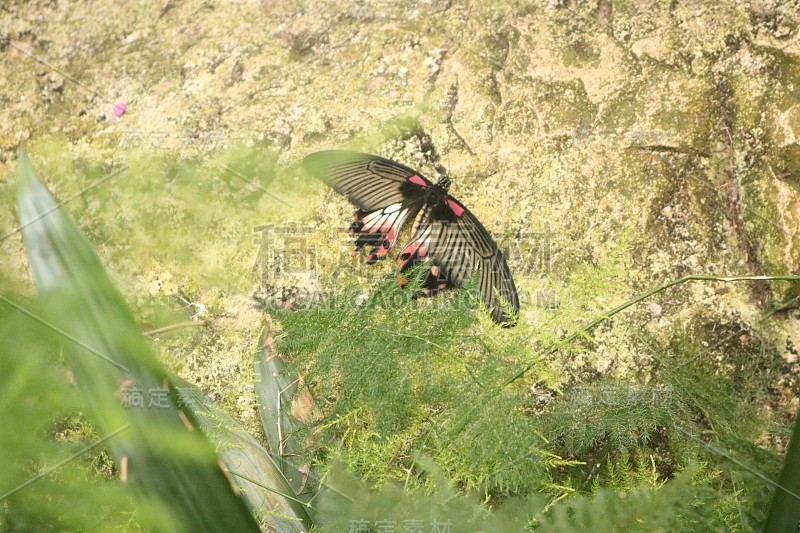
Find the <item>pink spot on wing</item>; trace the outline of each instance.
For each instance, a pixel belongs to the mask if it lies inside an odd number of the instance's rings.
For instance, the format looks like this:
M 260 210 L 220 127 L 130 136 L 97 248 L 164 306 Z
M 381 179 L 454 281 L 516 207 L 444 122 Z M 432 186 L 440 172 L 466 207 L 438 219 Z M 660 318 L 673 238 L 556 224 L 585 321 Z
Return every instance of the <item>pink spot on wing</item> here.
M 418 242 L 413 241 L 412 242 L 405 246 L 401 252 L 401 256 L 406 255 L 410 256 L 414 254 L 417 250 L 419 246 Z
M 405 246 L 398 257 L 398 262 L 402 262 L 404 267 L 412 258 L 419 247 L 419 243 L 412 241 Z
M 465 209 L 455 201 L 451 199 L 447 199 L 446 201 L 448 205 L 455 215 L 455 216 L 460 218 L 463 214 Z
M 408 178 L 409 181 L 424 188 L 428 186 L 424 179 L 420 177 L 421 176 L 415 174 Z
M 375 218 L 380 216 L 382 213 L 382 211 L 375 211 L 370 213 L 363 215 L 365 216 L 361 219 L 363 220 L 365 224 L 367 224 L 374 220 Z

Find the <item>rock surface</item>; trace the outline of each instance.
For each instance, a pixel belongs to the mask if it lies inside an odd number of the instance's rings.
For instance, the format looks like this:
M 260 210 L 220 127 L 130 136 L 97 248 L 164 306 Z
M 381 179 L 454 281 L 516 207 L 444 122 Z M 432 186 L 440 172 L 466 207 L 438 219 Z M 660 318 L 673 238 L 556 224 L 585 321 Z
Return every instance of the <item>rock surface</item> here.
M 570 309 L 575 327 L 644 290 L 687 274 L 772 275 L 797 273 L 800 252 L 800 3 L 783 1 L 721 2 L 631 2 L 547 0 L 513 3 L 440 0 L 316 2 L 170 0 L 157 2 L 5 2 L 0 9 L 0 144 L 3 198 L 10 208 L 17 147 L 56 146 L 64 158 L 44 176 L 62 199 L 90 183 L 63 169 L 67 160 L 129 164 L 148 152 L 167 160 L 205 159 L 240 142 L 249 148 L 263 145 L 275 164 L 276 189 L 290 199 L 301 175 L 296 163 L 313 150 L 353 143 L 432 173 L 435 165 L 445 165 L 454 181 L 453 190 L 507 249 L 523 301 L 522 321 L 538 323 L 557 310 Z M 312 205 L 282 207 L 265 193 L 219 181 L 205 192 L 218 203 L 198 197 L 195 219 L 155 170 L 147 183 L 159 193 L 144 200 L 139 189 L 87 193 L 69 208 L 134 300 L 153 296 L 173 305 L 182 290 L 207 307 L 210 328 L 192 338 L 195 348 L 180 365 L 187 377 L 226 397 L 232 408 L 246 411 L 251 351 L 259 334 L 257 315 L 242 297 L 264 283 L 252 275 L 260 243 L 251 236 L 256 225 L 281 220 L 279 209 L 290 219 L 318 222 L 318 286 L 335 282 L 332 264 L 345 255 L 338 231 L 350 209 L 319 188 Z M 677 323 L 687 325 L 725 361 L 724 346 L 758 337 L 786 360 L 786 374 L 775 389 L 795 391 L 800 331 L 796 284 L 758 282 L 730 284 L 703 282 L 670 289 L 597 330 L 593 350 L 559 360 L 568 375 L 637 373 L 649 363 L 631 339 L 638 327 L 667 338 Z M 185 237 L 194 259 L 181 263 L 143 243 L 138 220 L 158 211 L 177 233 L 208 218 L 205 230 Z M 7 240 L 4 268 L 26 277 L 17 236 Z M 307 275 L 270 284 L 272 294 L 311 283 Z M 248 207 L 237 214 L 214 210 L 224 203 Z M 0 218 L 7 229 L 14 228 L 12 208 Z M 113 113 L 117 102 L 127 104 L 124 116 Z M 788 302 L 792 305 L 764 318 L 766 312 Z M 230 279 L 220 285 L 209 272 Z

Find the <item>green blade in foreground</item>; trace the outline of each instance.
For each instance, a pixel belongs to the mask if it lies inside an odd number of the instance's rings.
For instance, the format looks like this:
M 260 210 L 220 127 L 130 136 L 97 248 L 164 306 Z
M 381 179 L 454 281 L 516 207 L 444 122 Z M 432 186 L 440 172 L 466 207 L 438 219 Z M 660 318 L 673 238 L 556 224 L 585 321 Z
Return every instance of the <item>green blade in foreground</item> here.
M 262 334 L 261 347 L 255 352 L 255 389 L 258 400 L 259 412 L 272 457 L 291 486 L 295 494 L 303 501 L 308 501 L 316 494 L 319 484 L 317 475 L 307 458 L 302 452 L 302 445 L 296 433 L 302 428 L 303 422 L 296 419 L 292 414 L 299 414 L 308 418 L 313 418 L 313 402 L 307 390 L 301 387 L 301 379 L 296 375 L 291 375 L 287 369 L 284 359 L 277 353 L 269 329 L 265 327 Z
M 176 381 L 184 403 L 194 412 L 201 424 L 202 428 L 216 445 L 218 453 L 248 502 L 252 511 L 258 516 L 267 519 L 276 532 L 285 533 L 308 531 L 313 523 L 306 509 L 310 507 L 297 499 L 292 488 L 269 453 L 241 426 L 237 420 L 228 414 L 215 402 L 202 393 L 198 388 L 176 377 Z
M 39 320 L 63 337 L 63 350 L 91 417 L 102 435 L 118 432 L 108 443 L 121 477 L 131 485 L 142 514 L 156 514 L 162 530 L 209 531 L 258 531 L 258 526 L 243 499 L 235 493 L 210 444 L 203 434 L 195 414 L 179 405 L 176 387 L 141 335 L 120 294 L 108 277 L 89 243 L 59 207 L 36 175 L 23 151 L 18 160 L 19 185 L 18 206 L 23 239 L 37 286 L 51 313 Z
M 764 527 L 763 531 L 768 533 L 797 532 L 800 521 L 800 414 L 796 419 L 783 466 Z

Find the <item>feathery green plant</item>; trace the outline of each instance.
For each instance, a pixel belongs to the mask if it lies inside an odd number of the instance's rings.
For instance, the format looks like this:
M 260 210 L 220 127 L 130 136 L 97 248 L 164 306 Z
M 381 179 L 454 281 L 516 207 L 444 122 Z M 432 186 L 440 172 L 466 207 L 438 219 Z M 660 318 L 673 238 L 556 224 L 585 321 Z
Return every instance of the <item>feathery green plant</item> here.
M 542 441 L 515 390 L 502 393 L 491 410 L 472 403 L 490 390 L 521 361 L 530 362 L 533 357 L 522 330 L 498 330 L 487 317 L 477 316 L 467 292 L 457 292 L 430 299 L 412 299 L 414 287 L 399 288 L 393 278 L 380 283 L 362 305 L 355 305 L 360 287 L 347 287 L 325 299 L 325 305 L 291 312 L 274 312 L 283 328 L 278 347 L 296 369 L 302 371 L 314 397 L 328 416 L 310 430 L 323 444 L 320 458 L 342 454 L 341 460 L 373 481 L 394 480 L 414 485 L 416 476 L 405 469 L 414 469 L 416 453 L 429 454 L 439 466 L 465 486 L 496 494 L 527 493 L 537 487 L 542 468 L 538 445 Z M 467 412 L 477 413 L 466 431 L 458 432 L 455 427 Z M 333 444 L 342 441 L 344 449 Z
M 391 279 L 379 284 L 366 304 L 354 306 L 356 286 L 328 298 L 325 306 L 275 314 L 283 327 L 278 348 L 305 376 L 327 416 L 309 431 L 318 445 L 321 463 L 333 456 L 380 487 L 391 479 L 408 487 L 431 487 L 417 459 L 423 453 L 464 489 L 481 491 L 494 506 L 508 498 L 539 492 L 551 496 L 550 509 L 567 508 L 555 521 L 561 528 L 569 515 L 575 523 L 616 524 L 616 530 L 624 530 L 632 515 L 618 510 L 652 506 L 664 490 L 665 506 L 647 510 L 654 524 L 695 524 L 703 528 L 750 528 L 761 521 L 778 459 L 752 443 L 769 424 L 754 405 L 780 370 L 765 341 L 759 348 L 761 356 L 753 359 L 753 347 L 728 347 L 727 359 L 739 365 L 735 376 L 714 366 L 711 350 L 694 342 L 695 334 L 677 335 L 668 346 L 638 331 L 631 333 L 655 362 L 652 374 L 639 381 L 600 380 L 564 387 L 564 393 L 539 404 L 522 385 L 548 376 L 530 346 L 531 329 L 522 324 L 512 331 L 494 328 L 468 307 L 453 306 L 448 298 L 412 300 Z M 612 315 L 604 314 L 567 339 L 576 340 Z M 640 494 L 628 508 L 613 491 Z M 696 276 L 663 285 L 648 294 L 688 281 L 712 277 Z M 642 298 L 636 298 L 614 309 L 616 314 Z M 582 503 L 568 503 L 578 494 L 583 494 Z M 587 516 L 578 520 L 575 508 Z M 682 490 L 690 500 L 680 500 Z

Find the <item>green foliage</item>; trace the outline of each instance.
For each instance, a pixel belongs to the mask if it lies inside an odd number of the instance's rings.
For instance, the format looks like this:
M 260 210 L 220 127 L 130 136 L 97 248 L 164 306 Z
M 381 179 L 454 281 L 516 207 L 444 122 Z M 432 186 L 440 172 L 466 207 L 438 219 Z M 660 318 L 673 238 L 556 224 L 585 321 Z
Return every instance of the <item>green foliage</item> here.
M 625 492 L 601 488 L 593 496 L 580 496 L 546 505 L 544 497 L 532 495 L 511 498 L 489 510 L 475 495 L 466 495 L 449 484 L 449 479 L 436 469 L 428 459 L 420 458 L 428 485 L 426 489 L 405 490 L 393 484 L 388 484 L 379 489 L 373 489 L 338 464 L 333 465 L 318 504 L 324 531 L 346 531 L 358 526 L 374 531 L 392 525 L 399 529 L 421 524 L 425 530 L 450 527 L 452 531 L 507 531 L 568 532 L 599 531 L 620 532 L 692 530 L 713 530 L 718 528 L 709 504 L 714 498 L 714 491 L 695 482 L 697 469 L 691 468 L 660 486 L 638 485 Z
M 311 520 L 307 513 L 311 507 L 304 504 L 295 497 L 294 487 L 287 481 L 283 471 L 268 452 L 237 421 L 195 387 L 188 383 L 176 378 L 181 387 L 182 395 L 185 401 L 192 406 L 192 411 L 200 423 L 202 429 L 214 444 L 218 456 L 224 463 L 240 490 L 254 515 L 264 524 L 269 524 L 269 528 L 284 533 L 301 533 L 311 527 Z
M 57 343 L 52 331 L 9 305 L 8 300 L 40 313 L 35 302 L 21 300 L 14 295 L 4 294 L 0 306 L 0 411 L 4 413 L 0 433 L 0 526 L 3 531 L 51 531 L 113 529 L 124 527 L 135 529 L 144 525 L 155 527 L 157 523 L 137 514 L 121 487 L 109 478 L 104 456 L 95 449 L 80 455 L 60 468 L 54 468 L 74 454 L 96 442 L 99 438 L 79 414 L 81 403 L 74 387 L 69 384 L 67 368 L 52 363 L 57 357 Z M 27 486 L 22 485 L 39 475 L 43 476 Z
M 708 510 L 708 504 L 714 495 L 711 490 L 693 483 L 693 471 L 687 471 L 679 475 L 673 480 L 659 488 L 640 486 L 624 492 L 601 488 L 591 497 L 581 496 L 556 504 L 541 519 L 536 530 L 546 532 L 577 532 L 593 531 L 616 532 L 653 532 L 714 530 L 720 528 Z
M 792 439 L 786 453 L 786 459 L 778 482 L 781 489 L 776 489 L 765 524 L 765 531 L 781 531 L 792 532 L 796 531 L 798 522 L 800 522 L 800 503 L 798 496 L 800 489 L 800 417 L 794 423 Z
M 303 372 L 326 416 L 310 430 L 322 463 L 332 456 L 379 487 L 391 481 L 412 488 L 433 490 L 417 458 L 426 455 L 451 480 L 467 491 L 478 490 L 491 506 L 536 493 L 550 496 L 549 510 L 539 514 L 536 522 L 542 530 L 597 526 L 609 530 L 667 530 L 672 527 L 749 530 L 762 520 L 770 489 L 763 477 L 775 476 L 779 462 L 776 456 L 752 443 L 770 424 L 754 403 L 780 370 L 767 347 L 760 343 L 738 348 L 721 343 L 716 347 L 737 365 L 732 371 L 720 366 L 690 328 L 679 328 L 668 345 L 639 331 L 633 334 L 653 362 L 651 373 L 638 381 L 591 379 L 570 386 L 549 399 L 532 395 L 521 383 L 534 382 L 546 389 L 548 374 L 531 348 L 532 329 L 523 324 L 512 330 L 497 329 L 473 308 L 456 305 L 458 294 L 414 301 L 390 279 L 378 284 L 364 304 L 356 305 L 356 286 L 328 298 L 324 305 L 292 312 L 276 311 L 283 328 L 278 349 Z M 523 366 L 534 364 L 524 379 L 502 388 L 502 384 Z M 394 495 L 376 506 L 389 505 Z
M 24 153 L 19 152 L 19 214 L 23 237 L 37 287 L 47 308 L 36 320 L 57 333 L 87 411 L 108 445 L 134 500 L 141 506 L 151 510 L 152 518 L 164 529 L 214 530 L 223 522 L 239 530 L 257 530 L 256 523 L 243 501 L 233 490 L 210 443 L 199 429 L 197 417 L 191 410 L 179 404 L 179 392 L 174 382 L 156 359 L 139 332 L 122 298 L 84 237 L 64 214 L 38 178 Z M 130 398 L 137 390 L 142 402 L 130 405 Z
M 520 498 L 509 500 L 494 510 L 490 510 L 483 506 L 478 498 L 462 494 L 449 484 L 449 480 L 432 466 L 429 460 L 421 458 L 419 462 L 425 465 L 425 476 L 428 482 L 428 489 L 403 490 L 400 486 L 389 484 L 376 491 L 344 468 L 341 464 L 335 464 L 331 467 L 325 489 L 320 497 L 319 508 L 325 531 L 352 531 L 354 527 L 367 527 L 371 531 L 381 531 L 381 527 L 394 527 L 396 531 L 409 530 L 413 527 L 421 527 L 423 531 L 524 531 L 534 510 L 542 508 L 544 501 L 539 497 Z
M 399 480 L 415 484 L 415 453 L 429 454 L 451 477 L 469 487 L 495 494 L 528 493 L 538 486 L 542 470 L 537 443 L 542 442 L 514 387 L 495 396 L 493 390 L 522 363 L 535 361 L 522 328 L 507 330 L 494 326 L 489 318 L 472 309 L 472 299 L 467 291 L 454 292 L 431 299 L 413 299 L 414 287 L 399 288 L 393 278 L 377 284 L 368 300 L 357 306 L 360 287 L 348 287 L 329 297 L 321 305 L 292 312 L 276 312 L 284 330 L 279 337 L 279 349 L 305 376 L 317 400 L 328 416 L 313 429 L 315 439 L 320 438 L 322 458 L 334 454 L 372 481 Z
M 605 445 L 620 451 L 631 451 L 641 443 L 656 437 L 660 429 L 672 427 L 675 417 L 681 406 L 674 406 L 670 390 L 650 384 L 643 385 L 604 379 L 588 385 L 573 388 L 557 401 L 551 403 L 541 415 L 539 421 L 549 442 L 556 443 L 562 452 L 570 456 L 575 456 Z
M 497 328 L 464 289 L 428 299 L 412 299 L 419 278 L 402 290 L 389 278 L 364 291 L 364 281 L 345 283 L 317 304 L 293 311 L 277 310 L 279 352 L 303 375 L 325 417 L 299 432 L 330 486 L 313 504 L 328 530 L 346 529 L 349 520 L 420 519 L 431 521 L 443 514 L 465 529 L 520 530 L 526 524 L 540 531 L 605 530 L 753 530 L 762 522 L 781 459 L 761 443 L 765 437 L 787 438 L 790 427 L 766 415 L 770 389 L 784 370 L 767 340 L 748 330 L 749 342 L 738 341 L 742 326 L 694 323 L 673 328 L 666 340 L 649 336 L 633 322 L 627 330 L 650 360 L 637 378 L 613 379 L 568 366 L 571 358 L 593 354 L 589 334 L 544 360 L 549 347 L 617 300 L 625 270 L 625 240 L 593 254 L 594 263 L 554 270 L 549 281 L 559 305 L 531 310 L 538 320 L 509 329 Z M 156 255 L 186 279 L 213 281 L 226 265 L 240 265 L 257 244 L 235 227 L 276 200 L 259 188 L 291 196 L 295 179 L 275 180 L 273 159 L 262 160 L 250 146 L 236 146 L 207 165 L 196 161 L 131 160 L 118 191 L 92 192 L 82 200 L 89 216 L 84 226 L 106 256 L 119 265 L 135 256 L 143 273 Z M 77 411 L 84 406 L 52 360 L 54 340 L 37 325 L 1 306 L 10 332 L 4 338 L 0 408 L 21 413 L 0 432 L 0 453 L 9 460 L 0 464 L 0 473 L 12 487 L 100 437 Z M 9 529 L 98 529 L 97 523 L 156 529 L 165 515 L 147 513 L 108 477 L 118 474 L 106 453 L 97 450 L 1 501 L 0 526 Z M 107 168 L 55 159 L 48 168 L 75 178 L 58 183 L 67 195 L 108 174 Z M 137 304 L 138 314 L 147 325 L 172 320 L 164 307 L 145 296 Z M 230 241 L 212 250 L 197 245 L 198 238 L 209 233 L 232 236 Z M 75 321 L 75 308 L 55 301 L 46 312 Z M 244 440 L 226 450 L 236 456 L 255 444 Z M 346 468 L 378 487 L 374 491 L 344 472 Z M 717 335 L 721 341 L 711 348 L 696 341 Z M 165 452 L 177 451 L 183 441 L 164 444 Z M 233 207 L 225 207 L 233 196 L 244 199 Z M 104 490 L 92 493 L 91 484 L 102 484 Z M 246 184 L 237 174 L 258 178 Z M 268 215 L 282 222 L 280 209 Z M 529 366 L 522 379 L 508 381 Z M 225 212 L 211 215 L 217 202 Z M 336 284 L 351 276 L 339 273 Z M 232 288 L 238 280 L 222 280 Z M 330 466 L 335 458 L 345 466 Z
M 548 439 L 550 451 L 577 460 L 576 464 L 549 471 L 557 495 L 575 492 L 591 494 L 604 489 L 629 491 L 643 484 L 656 488 L 690 465 L 694 468 L 693 486 L 713 491 L 703 510 L 704 520 L 714 519 L 720 528 L 749 529 L 762 520 L 770 489 L 761 476 L 773 477 L 779 465 L 777 456 L 752 444 L 767 427 L 764 415 L 742 390 L 757 391 L 771 376 L 745 371 L 749 381 L 744 384 L 718 370 L 706 349 L 687 332 L 681 336 L 680 330 L 667 346 L 644 334 L 639 335 L 641 343 L 649 350 L 656 364 L 652 379 L 645 384 L 605 380 L 574 388 L 545 408 L 539 417 L 540 431 Z M 754 367 L 762 364 L 750 358 Z
M 689 329 L 678 331 L 670 345 L 666 346 L 647 340 L 658 366 L 660 379 L 671 388 L 675 401 L 685 409 L 685 415 L 677 418 L 676 430 L 671 437 L 671 446 L 676 462 L 685 462 L 688 458 L 697 456 L 719 474 L 712 485 L 718 490 L 718 512 L 728 527 L 753 528 L 762 522 L 771 489 L 763 478 L 774 478 L 780 467 L 780 458 L 774 453 L 753 443 L 770 427 L 764 406 L 760 406 L 767 386 L 776 376 L 779 369 L 774 365 L 770 371 L 757 370 L 766 361 L 776 361 L 776 355 L 772 350 L 761 344 L 748 349 L 739 348 L 735 351 L 730 347 L 722 345 L 723 351 L 731 359 L 740 361 L 737 370 L 733 375 L 720 368 L 711 355 L 712 351 L 701 345 Z M 735 508 L 735 514 L 725 512 Z M 726 341 L 726 336 L 722 335 L 720 341 Z

